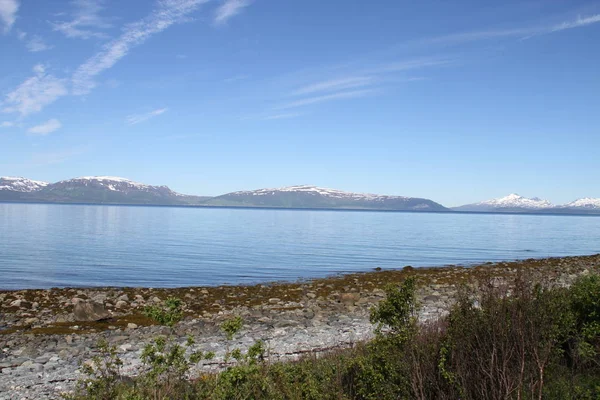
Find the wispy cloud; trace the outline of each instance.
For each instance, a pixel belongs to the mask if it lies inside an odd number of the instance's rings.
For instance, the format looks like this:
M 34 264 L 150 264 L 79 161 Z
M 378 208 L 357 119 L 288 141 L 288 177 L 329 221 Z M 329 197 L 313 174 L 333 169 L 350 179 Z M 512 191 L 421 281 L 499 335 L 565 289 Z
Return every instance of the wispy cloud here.
M 585 16 L 580 16 L 573 20 L 568 20 L 558 24 L 552 25 L 543 25 L 531 26 L 508 29 L 496 29 L 455 33 L 434 37 L 422 39 L 410 42 L 411 45 L 452 45 L 478 41 L 506 38 L 521 38 L 525 39 L 536 36 L 549 34 L 570 29 L 579 28 L 600 22 L 600 14 Z
M 0 128 L 9 128 L 15 126 L 15 123 L 10 121 L 2 121 L 4 122 L 0 123 Z
M 209 0 L 163 0 L 158 3 L 158 7 L 147 17 L 139 21 L 126 26 L 121 36 L 105 45 L 101 51 L 77 68 L 72 78 L 73 94 L 78 95 L 88 94 L 96 85 L 93 79 L 102 72 L 110 68 L 129 53 L 131 49 L 143 43 L 152 36 L 165 30 L 174 24 L 186 21 L 186 17 Z
M 419 59 L 414 59 L 383 63 L 366 70 L 367 73 L 376 74 L 383 74 L 394 73 L 433 67 L 450 65 L 456 61 L 454 59 L 444 58 L 417 58 Z
M 564 30 L 578 28 L 593 24 L 600 22 L 600 14 L 596 14 L 591 16 L 583 17 L 579 16 L 577 19 L 570 21 L 566 21 L 553 27 L 551 30 L 553 32 L 563 31 Z
M 223 82 L 227 83 L 231 83 L 239 81 L 244 80 L 250 77 L 248 74 L 242 74 L 238 75 L 224 79 Z
M 303 95 L 327 91 L 336 91 L 361 87 L 364 87 L 370 85 L 374 82 L 374 76 L 353 76 L 351 77 L 347 77 L 328 80 L 315 83 L 302 87 L 294 91 L 291 95 Z
M 279 110 L 304 106 L 343 99 L 356 98 L 382 93 L 391 86 L 424 79 L 407 77 L 405 71 L 414 70 L 437 66 L 444 66 L 451 63 L 450 59 L 436 58 L 418 58 L 389 62 L 369 63 L 365 65 L 351 64 L 339 67 L 336 72 L 338 76 L 332 76 L 330 71 L 324 73 L 330 76 L 326 79 L 298 84 L 296 89 L 291 91 L 286 97 L 290 96 L 299 97 L 307 96 L 309 97 L 286 103 L 274 108 Z
M 5 34 L 9 32 L 16 20 L 18 11 L 20 4 L 18 0 L 0 0 L 0 22 L 2 22 L 3 27 L 3 31 Z
M 214 22 L 219 25 L 225 24 L 228 20 L 240 13 L 243 9 L 247 7 L 251 4 L 251 0 L 224 0 L 223 4 L 218 7 L 215 13 Z
M 26 45 L 27 49 L 31 52 L 39 52 L 49 50 L 53 48 L 53 46 L 48 45 L 41 36 L 37 35 L 33 35 L 28 41 L 27 39 Z
M 46 135 L 56 131 L 62 127 L 62 125 L 60 121 L 56 119 L 51 119 L 41 124 L 28 129 L 28 133 L 40 135 Z
M 7 94 L 5 99 L 1 104 L 5 107 L 1 110 L 6 113 L 19 113 L 24 116 L 40 111 L 45 106 L 54 102 L 59 98 L 68 94 L 64 79 L 59 79 L 49 74 L 47 74 L 43 65 L 37 64 L 33 69 L 35 75 L 29 78 L 21 84 L 13 91 Z
M 266 116 L 261 119 L 266 120 L 274 120 L 287 119 L 296 118 L 301 116 L 304 114 L 298 113 L 281 113 L 279 114 L 275 114 Z
M 141 114 L 137 114 L 131 115 L 126 118 L 126 123 L 129 125 L 134 125 L 143 122 L 160 115 L 164 113 L 169 110 L 166 108 L 160 108 L 162 109 L 157 109 L 147 113 Z
M 276 110 L 281 110 L 295 108 L 335 100 L 356 98 L 363 97 L 376 93 L 376 89 L 365 89 L 361 90 L 347 91 L 331 94 L 311 97 L 287 103 L 283 105 L 273 108 Z
M 74 6 L 75 10 L 71 15 L 72 19 L 68 21 L 63 21 L 51 22 L 54 30 L 62 33 L 66 36 L 70 38 L 90 39 L 91 38 L 107 38 L 106 33 L 101 31 L 113 27 L 106 19 L 100 16 L 100 12 L 104 9 L 103 4 L 104 0 L 74 0 L 70 3 Z

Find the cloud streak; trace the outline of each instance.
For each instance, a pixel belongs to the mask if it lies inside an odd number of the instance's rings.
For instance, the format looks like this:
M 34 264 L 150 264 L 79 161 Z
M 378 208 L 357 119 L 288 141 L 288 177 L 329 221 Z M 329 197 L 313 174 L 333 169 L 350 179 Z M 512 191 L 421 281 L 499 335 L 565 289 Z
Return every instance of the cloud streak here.
M 281 113 L 279 114 L 275 114 L 267 116 L 261 119 L 265 120 L 276 120 L 285 119 L 296 118 L 301 116 L 304 114 L 298 113 Z
M 3 26 L 3 31 L 5 34 L 9 32 L 14 24 L 16 20 L 18 11 L 20 4 L 18 0 L 0 0 L 0 21 L 4 27 Z
M 220 25 L 226 24 L 228 20 L 242 12 L 244 8 L 248 7 L 252 2 L 249 0 L 225 0 L 222 5 L 218 7 L 215 13 L 214 22 L 215 24 Z
M 34 126 L 28 129 L 28 133 L 32 134 L 41 135 L 46 135 L 56 131 L 62 127 L 62 125 L 60 121 L 56 119 L 51 119 L 39 125 Z
M 74 0 L 70 3 L 76 8 L 72 15 L 72 20 L 59 22 L 51 22 L 54 31 L 62 32 L 66 37 L 71 38 L 89 39 L 92 38 L 107 38 L 106 33 L 99 31 L 113 27 L 113 26 L 98 14 L 104 9 L 102 0 Z
M 335 100 L 357 98 L 368 96 L 378 92 L 374 89 L 364 89 L 362 90 L 345 91 L 331 94 L 311 97 L 287 103 L 283 105 L 274 108 L 274 110 L 282 110 L 296 108 L 314 104 L 326 102 Z
M 348 77 L 328 80 L 315 83 L 298 89 L 293 92 L 292 95 L 303 95 L 326 91 L 336 91 L 361 87 L 364 87 L 370 85 L 374 82 L 374 77 L 370 76 L 351 76 L 353 77 Z
M 595 14 L 584 17 L 580 16 L 573 20 L 568 20 L 558 24 L 550 26 L 534 26 L 509 29 L 489 30 L 465 32 L 456 33 L 418 40 L 408 44 L 416 45 L 452 45 L 470 42 L 496 39 L 521 37 L 525 39 L 535 36 L 544 35 L 571 29 L 579 28 L 600 22 L 600 14 Z
M 129 53 L 131 49 L 142 44 L 152 36 L 161 32 L 175 24 L 185 21 L 187 16 L 198 9 L 203 4 L 210 0 L 162 0 L 154 11 L 144 19 L 126 26 L 121 36 L 105 45 L 101 51 L 77 68 L 72 78 L 73 94 L 82 95 L 89 93 L 96 85 L 94 78 L 104 71 L 110 68 Z
M 166 108 L 160 108 L 162 109 L 157 109 L 147 113 L 141 114 L 137 114 L 131 115 L 126 118 L 126 124 L 129 125 L 135 125 L 146 121 L 150 119 L 160 115 L 164 113 L 169 110 Z
M 39 52 L 48 50 L 52 49 L 53 46 L 48 45 L 43 39 L 42 37 L 37 35 L 33 35 L 26 43 L 26 45 L 27 49 L 31 52 Z
M 551 32 L 557 32 L 565 30 L 583 27 L 600 22 L 600 14 L 590 15 L 592 16 L 583 17 L 579 16 L 576 20 L 568 21 L 562 23 L 555 26 L 551 29 Z
M 68 94 L 65 80 L 56 78 L 53 75 L 47 74 L 43 65 L 39 64 L 33 68 L 34 75 L 26 80 L 13 91 L 7 94 L 5 99 L 2 105 L 5 107 L 1 110 L 6 113 L 18 113 L 22 116 L 26 116 L 39 111 L 59 98 Z

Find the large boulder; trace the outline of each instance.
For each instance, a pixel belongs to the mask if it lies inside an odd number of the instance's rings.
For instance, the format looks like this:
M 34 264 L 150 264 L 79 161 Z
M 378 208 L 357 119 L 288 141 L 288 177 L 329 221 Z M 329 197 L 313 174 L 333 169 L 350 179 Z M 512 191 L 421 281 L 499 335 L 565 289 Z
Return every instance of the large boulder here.
M 76 321 L 98 321 L 107 319 L 111 317 L 111 315 L 105 308 L 102 304 L 92 301 L 79 301 L 74 305 L 74 309 L 73 313 Z

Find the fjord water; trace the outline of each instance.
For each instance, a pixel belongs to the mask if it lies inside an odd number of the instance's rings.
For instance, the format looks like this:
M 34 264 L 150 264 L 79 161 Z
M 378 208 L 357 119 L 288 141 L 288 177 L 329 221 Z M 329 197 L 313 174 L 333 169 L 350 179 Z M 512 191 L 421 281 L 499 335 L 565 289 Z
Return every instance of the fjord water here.
M 133 286 L 166 287 L 247 283 L 319 277 L 345 272 L 368 271 L 376 267 L 392 268 L 448 265 L 542 257 L 591 254 L 600 252 L 600 217 L 431 213 L 221 209 L 77 205 L 0 204 L 0 289 L 40 288 L 75 286 Z

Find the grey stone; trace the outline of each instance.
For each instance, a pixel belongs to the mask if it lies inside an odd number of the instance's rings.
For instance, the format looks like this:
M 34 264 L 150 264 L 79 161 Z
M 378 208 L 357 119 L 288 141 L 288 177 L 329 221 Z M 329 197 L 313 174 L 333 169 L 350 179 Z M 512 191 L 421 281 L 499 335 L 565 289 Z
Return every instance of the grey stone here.
M 75 304 L 73 314 L 76 321 L 97 321 L 104 320 L 110 318 L 110 313 L 106 310 L 102 304 L 91 301 L 83 301 Z
M 116 302 L 115 307 L 117 308 L 121 308 L 126 307 L 128 303 L 127 302 L 123 300 L 120 300 Z
M 37 363 L 42 364 L 46 364 L 50 359 L 50 357 L 48 356 L 39 356 L 41 357 L 37 357 L 34 361 Z

